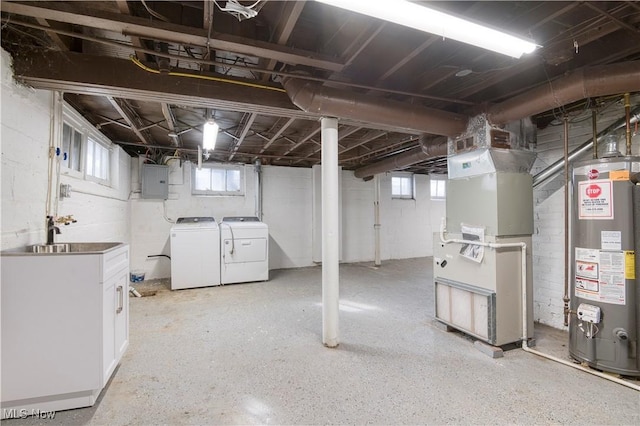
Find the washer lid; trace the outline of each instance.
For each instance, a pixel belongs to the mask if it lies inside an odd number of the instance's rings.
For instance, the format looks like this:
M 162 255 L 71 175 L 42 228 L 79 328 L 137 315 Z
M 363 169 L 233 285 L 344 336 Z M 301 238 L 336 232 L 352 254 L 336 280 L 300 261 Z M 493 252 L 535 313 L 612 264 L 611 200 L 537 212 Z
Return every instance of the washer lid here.
M 182 217 L 177 219 L 176 224 L 193 224 L 205 222 L 215 222 L 215 219 L 212 217 Z

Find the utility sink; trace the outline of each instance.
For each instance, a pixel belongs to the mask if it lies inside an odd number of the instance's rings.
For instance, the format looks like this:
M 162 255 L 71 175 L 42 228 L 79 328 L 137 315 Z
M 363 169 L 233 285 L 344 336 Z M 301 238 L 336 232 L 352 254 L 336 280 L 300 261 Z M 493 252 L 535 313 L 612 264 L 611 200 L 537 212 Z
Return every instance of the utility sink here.
M 35 245 L 31 246 L 32 253 L 65 253 L 69 252 L 69 244 L 65 243 L 60 243 L 56 244 L 51 244 Z
M 27 246 L 26 251 L 31 253 L 42 254 L 71 253 L 104 253 L 123 244 L 119 242 L 81 242 L 79 243 L 59 243 L 47 245 L 48 244 L 42 244 Z

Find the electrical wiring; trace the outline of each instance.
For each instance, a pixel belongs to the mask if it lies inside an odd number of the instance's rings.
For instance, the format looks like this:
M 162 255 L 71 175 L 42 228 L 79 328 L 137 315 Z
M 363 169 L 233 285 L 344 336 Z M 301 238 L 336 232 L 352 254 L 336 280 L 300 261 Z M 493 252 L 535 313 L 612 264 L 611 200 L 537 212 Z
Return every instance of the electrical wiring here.
M 169 22 L 169 19 L 158 13 L 153 10 L 147 5 L 145 0 L 141 0 L 141 2 L 142 4 L 149 14 L 165 22 Z
M 226 4 L 223 8 L 216 0 L 212 0 L 213 2 L 221 11 L 226 12 L 237 18 L 240 22 L 244 19 L 248 19 L 253 18 L 258 14 L 259 9 L 255 10 L 256 6 L 257 6 L 264 0 L 258 0 L 250 6 L 245 6 L 241 4 L 236 0 L 227 0 Z
M 363 89 L 379 92 L 409 96 L 417 98 L 448 102 L 464 105 L 475 105 L 473 102 L 443 97 L 384 88 L 360 84 L 343 82 L 309 75 L 305 75 L 256 67 L 251 69 L 252 72 L 266 73 L 281 77 L 288 77 L 317 82 L 324 83 L 330 82 L 334 84 L 339 84 L 348 87 Z M 108 45 L 113 47 L 131 49 L 131 45 L 75 32 L 63 30 L 51 27 L 47 27 L 22 21 L 12 21 L 13 24 L 42 30 L 64 35 L 75 38 Z M 136 51 L 170 59 L 180 60 L 204 65 L 233 67 L 239 69 L 245 70 L 249 67 L 229 64 L 221 64 L 221 62 L 202 59 L 196 59 L 186 56 L 174 55 L 140 47 L 135 47 Z M 2 17 L 2 22 L 7 22 L 7 18 Z
M 286 90 L 279 88 L 265 85 L 246 82 L 233 80 L 210 76 L 177 72 L 169 72 L 168 75 L 171 76 L 193 78 L 211 81 L 213 81 L 234 84 L 247 87 L 269 90 L 286 93 Z M 138 60 L 135 56 L 131 55 L 130 58 L 132 62 L 142 69 L 150 73 L 157 74 L 161 74 L 161 71 L 148 67 Z
M 166 201 L 168 200 L 163 200 L 163 217 L 165 220 L 166 221 L 170 223 L 175 223 L 175 221 L 167 216 L 166 209 Z

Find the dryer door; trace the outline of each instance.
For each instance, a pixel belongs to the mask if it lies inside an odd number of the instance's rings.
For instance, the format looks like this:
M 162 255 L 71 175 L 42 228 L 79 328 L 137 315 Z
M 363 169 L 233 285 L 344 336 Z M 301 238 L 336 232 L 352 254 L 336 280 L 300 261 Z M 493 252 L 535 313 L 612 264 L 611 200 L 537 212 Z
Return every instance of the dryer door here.
M 223 242 L 223 255 L 225 264 L 259 262 L 263 262 L 266 260 L 267 252 L 267 238 L 225 238 Z

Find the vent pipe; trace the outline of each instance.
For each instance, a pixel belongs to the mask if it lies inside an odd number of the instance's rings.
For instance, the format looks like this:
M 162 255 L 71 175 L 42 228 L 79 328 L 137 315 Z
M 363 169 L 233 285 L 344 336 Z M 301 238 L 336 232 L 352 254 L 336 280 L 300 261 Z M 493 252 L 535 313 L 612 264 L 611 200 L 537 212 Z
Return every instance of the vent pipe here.
M 488 111 L 489 118 L 492 123 L 503 124 L 517 120 L 583 99 L 591 97 L 613 95 L 626 92 L 640 91 L 640 61 L 628 62 L 580 69 L 565 77 L 555 80 L 553 83 L 538 87 L 508 100 L 490 107 Z M 394 170 L 393 166 L 396 162 L 405 167 L 424 161 L 430 158 L 418 154 L 417 149 L 412 153 L 416 154 L 414 163 L 409 163 L 409 152 L 402 153 L 356 170 L 356 176 L 365 177 L 368 170 L 374 170 L 378 173 Z M 446 151 L 442 155 L 447 155 Z
M 422 135 L 418 146 L 402 153 L 370 165 L 365 166 L 355 170 L 354 175 L 358 178 L 364 178 L 392 170 L 398 170 L 428 160 L 433 157 L 447 155 L 447 147 L 448 145 L 447 138 L 434 138 L 428 135 Z
M 601 66 L 581 68 L 566 76 L 544 85 L 535 88 L 508 100 L 490 107 L 488 113 L 490 121 L 495 124 L 503 124 L 546 111 L 583 99 L 622 93 L 640 91 L 640 61 L 627 62 Z
M 283 80 L 283 85 L 292 102 L 305 112 L 311 112 L 326 116 L 344 118 L 367 123 L 376 123 L 401 130 L 447 136 L 454 136 L 465 130 L 468 117 L 463 115 L 412 104 L 400 102 L 342 90 L 324 86 L 312 82 L 289 78 Z

